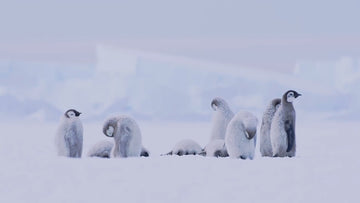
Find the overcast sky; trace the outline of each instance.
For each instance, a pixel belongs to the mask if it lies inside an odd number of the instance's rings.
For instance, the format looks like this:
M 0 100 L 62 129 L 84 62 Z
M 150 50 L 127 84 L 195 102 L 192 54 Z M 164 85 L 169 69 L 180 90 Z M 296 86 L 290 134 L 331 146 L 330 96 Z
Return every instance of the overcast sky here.
M 81 1 L 66 1 L 0 1 L 0 60 L 21 60 L 42 61 L 60 63 L 73 63 L 94 64 L 96 60 L 96 45 L 101 44 L 112 45 L 121 48 L 177 55 L 195 59 L 238 66 L 248 66 L 258 68 L 271 68 L 275 70 L 286 71 L 291 70 L 296 62 L 300 60 L 335 60 L 342 56 L 360 57 L 360 28 L 359 24 L 360 14 L 358 1 L 307 1 L 222 1 L 218 0 L 146 1 Z

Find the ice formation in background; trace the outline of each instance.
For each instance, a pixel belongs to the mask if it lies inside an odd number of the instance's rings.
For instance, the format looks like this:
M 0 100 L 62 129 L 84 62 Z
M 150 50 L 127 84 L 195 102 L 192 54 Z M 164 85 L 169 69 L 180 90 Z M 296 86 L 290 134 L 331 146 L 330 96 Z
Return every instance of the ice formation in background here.
M 83 112 L 84 119 L 90 119 L 101 120 L 109 114 L 116 112 L 127 113 L 141 119 L 209 120 L 211 113 L 210 103 L 213 97 L 220 96 L 226 99 L 235 112 L 245 109 L 261 115 L 267 103 L 275 97 L 280 97 L 287 89 L 295 89 L 304 95 L 297 108 L 301 112 L 321 113 L 333 118 L 359 119 L 360 108 L 358 104 L 360 100 L 360 94 L 357 90 L 360 84 L 360 68 L 358 59 L 345 57 L 335 61 L 318 62 L 314 61 L 301 61 L 296 64 L 294 72 L 289 74 L 241 67 L 234 68 L 219 64 L 214 64 L 165 55 L 128 51 L 100 45 L 97 49 L 97 64 L 90 66 L 83 66 L 79 65 L 67 66 L 41 63 L 4 61 L 0 63 L 0 117 L 58 120 L 64 109 L 75 108 Z

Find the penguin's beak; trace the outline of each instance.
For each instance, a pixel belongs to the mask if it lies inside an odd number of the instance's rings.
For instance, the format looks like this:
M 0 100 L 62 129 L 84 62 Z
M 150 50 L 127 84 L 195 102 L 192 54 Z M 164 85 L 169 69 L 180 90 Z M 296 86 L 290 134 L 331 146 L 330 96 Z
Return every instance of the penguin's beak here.
M 295 95 L 295 99 L 296 98 L 300 96 L 301 96 L 303 95 L 298 93 Z

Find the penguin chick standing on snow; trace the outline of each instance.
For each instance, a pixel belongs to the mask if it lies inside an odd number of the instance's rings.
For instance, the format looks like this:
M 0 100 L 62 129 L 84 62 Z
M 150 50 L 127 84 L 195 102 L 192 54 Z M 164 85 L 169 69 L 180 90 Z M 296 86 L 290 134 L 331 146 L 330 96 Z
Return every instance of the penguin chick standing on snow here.
M 79 117 L 81 113 L 73 109 L 68 109 L 70 110 L 66 111 L 62 119 L 56 135 L 56 144 L 59 157 L 60 156 L 73 157 L 77 157 L 77 158 L 81 157 L 82 153 L 83 141 L 83 127 Z
M 273 157 L 272 150 L 270 135 L 271 124 L 276 111 L 279 108 L 281 101 L 280 97 L 275 99 L 273 99 L 267 107 L 263 115 L 261 128 L 260 131 L 260 151 L 262 156 L 268 156 Z
M 231 119 L 233 118 L 234 114 L 229 107 L 227 103 L 224 99 L 217 97 L 212 100 L 211 105 L 212 109 L 215 111 L 213 115 L 212 124 L 211 136 L 210 141 L 212 140 L 219 139 L 224 139 L 225 137 L 226 129 Z
M 284 157 L 286 156 L 291 157 L 295 156 L 296 151 L 295 128 L 296 114 L 292 102 L 298 97 L 302 95 L 293 90 L 289 90 L 283 95 L 280 107 L 276 112 L 273 119 L 271 126 L 270 133 L 271 142 L 273 154 L 274 157 Z
M 165 154 L 166 155 L 176 155 L 180 156 L 185 155 L 196 155 L 202 152 L 202 149 L 200 145 L 193 140 L 189 139 L 185 139 L 178 142 L 169 153 Z
M 246 159 L 248 158 L 252 159 L 254 158 L 256 143 L 256 135 L 258 120 L 254 115 L 250 113 L 245 111 L 240 111 L 242 112 L 237 113 L 230 122 L 227 128 L 225 139 L 225 143 L 228 153 L 231 158 L 237 158 Z
M 111 156 L 116 157 L 136 157 L 140 156 L 142 147 L 141 131 L 136 122 L 132 118 L 125 116 L 121 116 L 119 117 L 115 117 L 108 119 L 105 123 L 103 127 L 103 132 L 106 136 L 114 138 L 114 142 L 115 144 L 112 150 Z

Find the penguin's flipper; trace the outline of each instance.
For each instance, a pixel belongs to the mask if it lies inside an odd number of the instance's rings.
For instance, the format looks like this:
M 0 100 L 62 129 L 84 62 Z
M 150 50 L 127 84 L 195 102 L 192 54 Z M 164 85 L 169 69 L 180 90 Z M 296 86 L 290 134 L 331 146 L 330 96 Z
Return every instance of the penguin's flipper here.
M 286 120 L 285 123 L 285 131 L 287 135 L 287 142 L 288 146 L 286 152 L 290 152 L 292 149 L 294 145 L 295 139 L 295 132 L 293 123 L 289 120 Z

